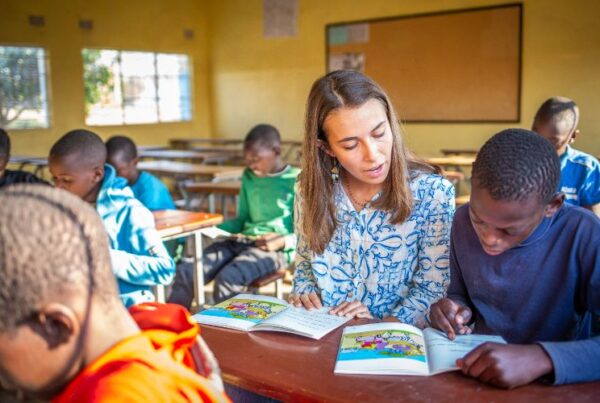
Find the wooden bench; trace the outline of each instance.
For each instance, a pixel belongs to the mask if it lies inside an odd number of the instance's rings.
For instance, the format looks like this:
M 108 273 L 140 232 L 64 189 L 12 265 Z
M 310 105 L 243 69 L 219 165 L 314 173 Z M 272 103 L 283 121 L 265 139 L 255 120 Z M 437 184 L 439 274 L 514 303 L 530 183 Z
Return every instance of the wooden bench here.
M 249 292 L 257 294 L 260 288 L 265 286 L 274 282 L 275 284 L 275 296 L 280 299 L 284 298 L 283 297 L 283 280 L 286 274 L 287 267 L 284 267 L 272 273 L 263 276 L 255 280 L 248 286 Z

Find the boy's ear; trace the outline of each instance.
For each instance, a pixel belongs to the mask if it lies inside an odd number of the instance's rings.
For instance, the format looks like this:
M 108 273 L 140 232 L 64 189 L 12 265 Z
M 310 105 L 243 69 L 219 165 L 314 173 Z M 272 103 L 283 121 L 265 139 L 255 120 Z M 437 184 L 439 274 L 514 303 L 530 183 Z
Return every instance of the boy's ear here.
M 49 350 L 69 342 L 80 330 L 79 322 L 75 313 L 71 308 L 59 303 L 49 303 L 42 308 L 29 322 L 32 329 L 42 337 L 47 342 Z
M 94 183 L 97 183 L 102 181 L 104 177 L 104 165 L 100 166 L 98 166 L 94 168 L 94 175 L 93 177 Z
M 272 149 L 276 156 L 277 154 L 277 156 L 281 155 L 281 149 L 280 145 L 275 145 L 271 147 L 273 148 Z
M 579 129 L 576 129 L 573 133 L 569 141 L 569 143 L 573 143 L 574 142 L 576 137 L 579 135 L 580 131 Z
M 331 150 L 328 143 L 323 141 L 319 139 L 317 139 L 317 147 L 323 151 L 328 155 L 333 158 L 335 158 L 335 155 Z
M 561 192 L 557 192 L 552 198 L 546 206 L 544 216 L 546 217 L 550 217 L 554 215 L 561 207 L 564 203 L 565 198 L 565 194 Z
M 134 158 L 131 162 L 132 166 L 136 167 L 140 160 L 140 159 L 141 158 L 138 157 Z

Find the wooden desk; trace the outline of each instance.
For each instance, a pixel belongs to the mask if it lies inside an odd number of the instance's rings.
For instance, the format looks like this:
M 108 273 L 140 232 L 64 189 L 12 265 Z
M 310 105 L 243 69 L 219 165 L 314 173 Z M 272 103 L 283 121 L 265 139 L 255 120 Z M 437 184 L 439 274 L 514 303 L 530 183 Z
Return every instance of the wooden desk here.
M 181 149 L 190 149 L 193 145 L 198 144 L 209 144 L 223 145 L 230 144 L 234 145 L 243 143 L 243 139 L 236 139 L 214 138 L 200 138 L 196 137 L 194 138 L 174 138 L 169 141 L 172 148 Z
M 205 303 L 204 284 L 204 276 L 202 258 L 203 249 L 202 246 L 202 234 L 203 230 L 223 222 L 223 216 L 219 214 L 211 214 L 196 212 L 192 212 L 181 210 L 163 210 L 153 212 L 156 228 L 163 241 L 185 237 L 193 235 L 194 243 L 194 285 L 195 301 L 198 307 L 202 307 Z M 157 300 L 164 303 L 165 297 L 164 286 L 157 286 Z
M 9 160 L 9 164 L 19 165 L 17 169 L 21 170 L 25 169 L 29 164 L 33 167 L 32 173 L 38 176 L 43 177 L 43 169 L 48 166 L 48 157 L 29 156 L 17 155 L 12 155 Z
M 183 184 L 184 196 L 186 203 L 186 208 L 190 209 L 192 200 L 192 195 L 208 195 L 209 212 L 214 213 L 216 210 L 215 195 L 222 195 L 222 213 L 225 218 L 227 217 L 226 201 L 226 197 L 231 197 L 235 198 L 236 212 L 241 186 L 241 181 L 237 180 L 226 180 L 228 181 L 206 182 L 196 182 Z M 200 204 L 201 206 L 205 199 L 200 198 Z
M 445 156 L 457 155 L 470 156 L 476 156 L 479 151 L 479 149 L 473 148 L 467 148 L 463 149 L 440 149 L 441 153 Z
M 431 164 L 437 165 L 443 167 L 471 167 L 475 160 L 475 156 L 449 156 L 445 157 L 434 157 L 426 158 L 426 161 Z
M 224 153 L 210 152 L 201 152 L 186 150 L 162 149 L 164 150 L 144 150 L 139 152 L 140 159 L 145 159 L 170 160 L 174 161 L 179 160 L 183 160 L 200 163 L 203 162 L 217 162 L 221 163 L 230 158 L 228 154 Z
M 413 376 L 335 375 L 333 371 L 342 330 L 338 329 L 319 341 L 288 334 L 265 332 L 248 333 L 202 325 L 201 334 L 219 361 L 224 381 L 237 387 L 265 396 L 284 401 L 355 402 L 417 401 L 440 402 L 490 402 L 494 401 L 529 402 L 597 402 L 600 395 L 600 382 L 556 387 L 538 384 L 534 384 L 509 391 L 497 389 L 461 375 L 457 372 L 425 377 Z M 369 323 L 365 320 L 349 322 L 350 325 Z
M 236 179 L 240 178 L 245 168 L 244 166 L 226 166 L 206 165 L 194 164 L 181 162 L 156 160 L 157 161 L 143 161 L 137 164 L 139 169 L 148 171 L 159 176 L 173 177 L 177 179 L 193 179 L 198 177 L 212 179 Z

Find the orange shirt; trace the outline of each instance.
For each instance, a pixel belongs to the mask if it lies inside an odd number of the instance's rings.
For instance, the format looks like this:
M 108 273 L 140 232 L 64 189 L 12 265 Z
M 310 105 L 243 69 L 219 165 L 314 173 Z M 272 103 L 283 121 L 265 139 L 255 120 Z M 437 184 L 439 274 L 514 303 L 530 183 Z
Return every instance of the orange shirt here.
M 229 402 L 228 398 L 206 379 L 184 365 L 189 345 L 198 334 L 198 326 L 191 321 L 188 314 L 181 314 L 177 308 L 169 307 L 163 310 L 159 304 L 142 304 L 140 308 L 134 308 L 133 316 L 143 330 L 140 334 L 127 338 L 113 347 L 81 372 L 53 402 L 59 403 L 74 402 L 202 402 Z M 158 322 L 155 328 L 149 329 L 149 320 L 152 316 Z M 170 319 L 170 328 L 177 328 L 180 332 L 165 328 Z

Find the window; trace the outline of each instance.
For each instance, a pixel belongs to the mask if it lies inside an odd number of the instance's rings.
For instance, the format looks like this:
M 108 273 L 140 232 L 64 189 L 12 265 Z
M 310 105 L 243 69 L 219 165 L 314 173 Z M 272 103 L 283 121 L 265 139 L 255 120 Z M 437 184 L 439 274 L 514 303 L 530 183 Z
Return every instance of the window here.
M 183 121 L 191 120 L 191 108 L 189 59 L 186 55 L 100 49 L 84 49 L 82 53 L 84 65 L 84 76 L 86 125 L 115 125 Z
M 48 109 L 46 58 L 44 49 L 32 47 L 18 47 L 0 46 L 0 127 L 11 129 L 46 128 L 49 126 Z

